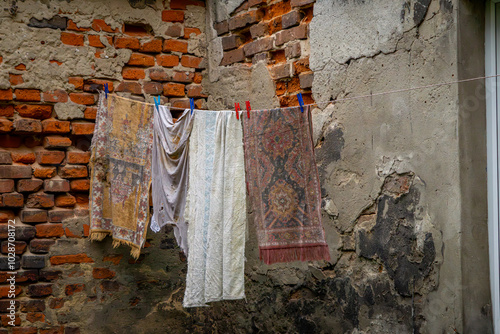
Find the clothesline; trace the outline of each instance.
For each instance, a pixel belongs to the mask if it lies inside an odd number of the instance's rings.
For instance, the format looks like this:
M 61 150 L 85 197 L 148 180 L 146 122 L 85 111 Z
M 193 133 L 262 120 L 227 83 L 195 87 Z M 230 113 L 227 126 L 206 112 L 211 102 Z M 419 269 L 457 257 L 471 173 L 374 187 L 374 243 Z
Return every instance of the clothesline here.
M 495 75 L 486 76 L 464 79 L 453 81 L 427 85 L 400 89 L 382 92 L 356 96 L 343 98 L 337 98 L 332 100 L 324 101 L 319 101 L 314 103 L 308 104 L 303 104 L 303 106 L 312 106 L 325 103 L 332 103 L 358 99 L 369 98 L 397 93 L 429 88 L 437 87 L 455 84 L 474 81 L 479 80 L 491 78 L 495 78 L 500 76 L 500 74 Z M 170 107 L 170 109 L 184 110 L 187 108 Z

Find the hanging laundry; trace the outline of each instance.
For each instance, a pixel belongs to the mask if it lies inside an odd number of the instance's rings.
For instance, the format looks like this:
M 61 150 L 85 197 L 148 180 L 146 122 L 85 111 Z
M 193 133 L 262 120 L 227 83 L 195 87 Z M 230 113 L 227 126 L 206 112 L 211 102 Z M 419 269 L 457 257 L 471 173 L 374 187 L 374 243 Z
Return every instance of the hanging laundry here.
M 159 105 L 155 112 L 154 137 L 153 147 L 152 184 L 153 212 L 151 227 L 153 231 L 158 232 L 165 224 L 173 224 L 175 236 L 178 244 L 185 254 L 188 255 L 187 230 L 187 225 L 184 218 L 184 214 L 188 183 L 188 163 L 189 141 L 194 117 L 187 108 L 175 123 L 168 107 Z
M 92 141 L 90 165 L 91 169 L 90 212 L 91 219 L 90 226 L 90 240 L 101 240 L 110 234 L 113 239 L 113 248 L 125 243 L 131 247 L 131 255 L 137 259 L 140 254 L 140 249 L 144 244 L 147 227 L 149 220 L 149 191 L 151 183 L 151 164 L 153 137 L 153 105 L 139 102 L 109 94 L 106 99 L 105 94 L 101 92 L 99 99 L 95 130 Z
M 306 106 L 303 113 L 299 107 L 252 112 L 250 117 L 243 117 L 245 164 L 250 204 L 255 217 L 260 257 L 266 264 L 281 262 L 317 260 L 330 260 L 329 251 L 321 221 L 321 194 L 317 168 L 315 163 L 310 110 Z
M 246 233 L 246 204 L 244 170 L 244 160 L 241 123 L 236 118 L 235 111 L 199 111 L 195 117 L 189 144 L 189 186 L 186 207 L 186 219 L 189 224 L 188 230 L 189 252 L 184 307 L 206 306 L 206 303 L 226 299 L 244 299 L 244 253 Z

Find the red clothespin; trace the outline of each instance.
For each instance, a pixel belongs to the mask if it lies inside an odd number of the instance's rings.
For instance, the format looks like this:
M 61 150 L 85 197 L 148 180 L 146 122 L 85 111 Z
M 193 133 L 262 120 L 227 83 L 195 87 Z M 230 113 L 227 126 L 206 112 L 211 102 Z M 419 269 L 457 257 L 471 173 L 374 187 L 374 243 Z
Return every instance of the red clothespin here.
M 250 117 L 250 109 L 251 111 L 250 102 L 248 101 L 246 101 L 246 107 L 248 120 Z
M 240 107 L 239 103 L 235 103 L 235 107 L 236 117 L 238 121 L 239 119 L 239 115 Z

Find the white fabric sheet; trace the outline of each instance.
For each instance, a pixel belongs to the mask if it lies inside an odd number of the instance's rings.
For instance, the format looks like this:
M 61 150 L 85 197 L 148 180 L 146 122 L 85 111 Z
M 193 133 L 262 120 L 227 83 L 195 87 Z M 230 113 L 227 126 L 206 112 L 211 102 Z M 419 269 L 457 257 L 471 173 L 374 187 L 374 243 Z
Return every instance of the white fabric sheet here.
M 188 257 L 188 269 L 183 307 L 207 306 L 206 302 L 244 298 L 244 254 L 246 235 L 246 202 L 242 132 L 241 122 L 236 119 L 235 111 L 195 111 L 196 115 L 189 144 L 190 155 L 189 184 L 186 208 L 186 219 L 189 223 L 188 236 L 190 251 Z
M 174 234 L 178 244 L 185 254 L 188 255 L 187 226 L 184 215 L 188 184 L 188 177 L 189 163 L 188 159 L 189 151 L 189 139 L 192 128 L 194 115 L 187 108 L 175 123 L 168 107 L 161 105 L 155 111 L 152 175 L 153 214 L 150 228 L 157 233 L 165 224 L 174 224 Z

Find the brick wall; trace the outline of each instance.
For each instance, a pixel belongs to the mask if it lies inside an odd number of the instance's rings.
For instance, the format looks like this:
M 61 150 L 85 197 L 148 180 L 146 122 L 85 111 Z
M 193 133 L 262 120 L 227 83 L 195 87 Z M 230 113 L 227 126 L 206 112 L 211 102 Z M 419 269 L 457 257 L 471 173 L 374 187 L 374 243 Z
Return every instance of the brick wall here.
M 262 61 L 266 63 L 272 78 L 275 83 L 276 93 L 282 107 L 298 105 L 296 94 L 301 92 L 306 104 L 314 102 L 311 92 L 313 73 L 309 68 L 309 55 L 308 26 L 313 16 L 313 7 L 315 0 L 281 0 L 277 1 L 255 0 L 249 0 L 244 2 L 232 13 L 230 18 L 224 21 L 215 23 L 214 27 L 218 35 L 222 37 L 223 56 L 220 66 L 232 66 L 243 63 L 250 66 Z
M 89 172 L 87 166 L 90 157 L 89 148 L 96 112 L 97 92 L 108 82 L 110 91 L 152 101 L 151 95 L 161 95 L 164 103 L 169 102 L 175 107 L 189 107 L 189 98 L 195 98 L 198 109 L 204 106 L 206 96 L 201 85 L 202 73 L 205 61 L 192 41 L 200 37 L 203 27 L 184 24 L 188 8 L 204 8 L 204 1 L 173 1 L 163 3 L 163 8 L 155 7 L 151 21 L 157 20 L 156 30 L 142 20 L 135 22 L 125 15 L 122 20 L 119 15 L 107 16 L 98 10 L 86 11 L 85 7 L 94 5 L 83 1 L 75 2 L 63 8 L 50 8 L 54 12 L 47 19 L 28 15 L 31 5 L 47 11 L 43 4 L 36 1 L 20 4 L 20 8 L 11 7 L 13 20 L 5 19 L 2 24 L 11 24 L 13 35 L 28 32 L 43 39 L 39 45 L 36 40 L 16 51 L 30 56 L 18 56 L 10 48 L 0 49 L 0 73 L 6 78 L 0 88 L 0 310 L 2 327 L 6 328 L 8 319 L 5 311 L 9 301 L 7 294 L 7 221 L 16 218 L 17 325 L 13 330 L 0 329 L 0 333 L 80 333 L 79 321 L 60 318 L 70 313 L 69 308 L 78 310 L 71 298 L 83 293 L 87 296 L 81 302 L 94 302 L 97 294 L 118 291 L 120 286 L 114 278 L 117 270 L 110 267 L 118 265 L 126 250 L 119 254 L 94 243 L 93 248 L 100 248 L 100 253 L 90 254 L 88 237 Z M 54 75 L 50 77 L 53 89 L 46 89 L 45 78 L 36 76 L 42 66 L 52 67 Z M 95 70 L 108 64 L 113 64 L 113 71 Z M 132 10 L 127 1 L 119 1 L 124 10 Z M 126 55 L 123 63 L 116 61 L 118 55 Z M 140 298 L 134 297 L 135 302 L 127 305 L 132 307 L 139 303 Z M 77 65 L 65 67 L 65 60 Z M 130 260 L 125 266 L 135 265 L 136 261 Z

